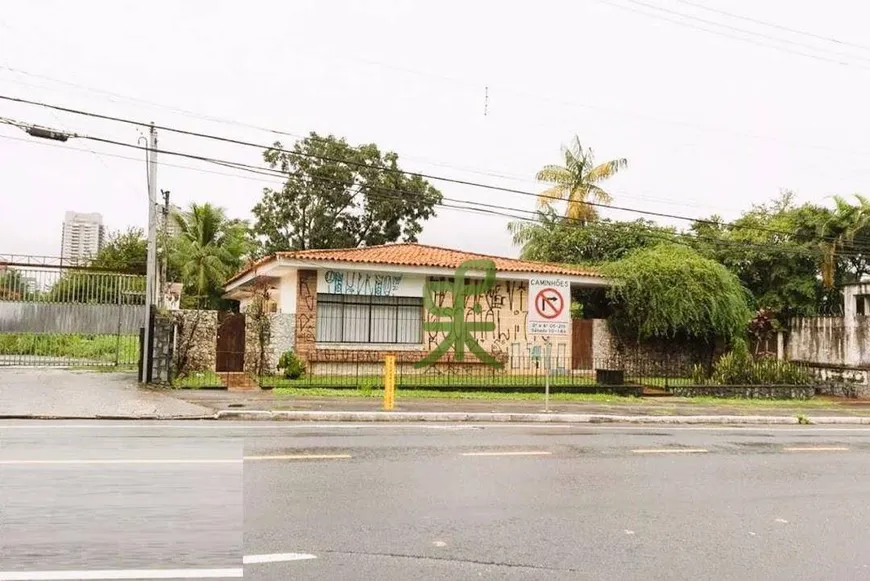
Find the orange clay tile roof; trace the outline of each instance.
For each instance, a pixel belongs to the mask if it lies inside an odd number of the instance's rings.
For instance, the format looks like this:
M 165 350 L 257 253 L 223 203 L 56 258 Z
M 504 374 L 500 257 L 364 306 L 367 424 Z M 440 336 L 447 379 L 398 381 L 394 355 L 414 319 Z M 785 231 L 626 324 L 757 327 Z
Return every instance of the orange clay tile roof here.
M 561 265 L 500 257 L 414 243 L 396 243 L 377 246 L 347 249 L 327 249 L 279 252 L 256 263 L 252 268 L 266 263 L 276 257 L 288 260 L 322 261 L 376 264 L 418 267 L 457 268 L 463 262 L 473 259 L 489 259 L 494 262 L 497 271 L 502 271 L 577 276 L 602 276 L 594 270 L 567 267 Z M 252 269 L 248 268 L 234 276 L 227 284 L 239 278 Z

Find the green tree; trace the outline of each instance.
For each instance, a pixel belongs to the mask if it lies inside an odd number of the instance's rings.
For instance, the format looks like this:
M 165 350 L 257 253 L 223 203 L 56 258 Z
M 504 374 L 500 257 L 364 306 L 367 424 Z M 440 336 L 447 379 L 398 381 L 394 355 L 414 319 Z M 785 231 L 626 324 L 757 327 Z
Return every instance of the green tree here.
M 614 310 L 612 320 L 618 330 L 641 341 L 656 338 L 681 338 L 702 340 L 712 344 L 718 339 L 733 342 L 743 340 L 751 314 L 748 304 L 748 292 L 733 273 L 716 261 L 705 258 L 686 246 L 664 243 L 651 248 L 640 249 L 619 260 L 602 266 L 602 273 L 615 282 L 608 292 Z
M 24 276 L 21 271 L 13 269 L 0 270 L 0 301 L 25 301 L 32 300 L 35 294 L 30 289 Z
M 822 261 L 822 279 L 826 288 L 831 289 L 845 282 L 855 282 L 870 271 L 870 265 L 868 261 L 867 250 L 870 246 L 870 200 L 863 196 L 855 194 L 856 205 L 851 204 L 842 196 L 834 196 L 835 208 L 819 228 L 819 233 L 822 239 L 820 245 L 823 254 Z
M 194 203 L 185 211 L 173 215 L 179 228 L 179 233 L 173 241 L 170 250 L 169 262 L 177 271 L 184 286 L 184 296 L 192 298 L 197 306 L 214 308 L 222 305 L 221 294 L 222 287 L 226 280 L 240 268 L 251 249 L 251 245 L 247 236 L 246 225 L 243 221 L 228 219 L 224 210 L 209 203 L 201 204 Z
M 552 184 L 550 188 L 539 194 L 538 201 L 540 207 L 548 207 L 558 200 L 567 200 L 566 215 L 569 219 L 585 223 L 595 220 L 598 214 L 595 207 L 588 203 L 611 203 L 612 196 L 597 184 L 611 177 L 627 166 L 628 162 L 623 157 L 596 165 L 592 148 L 584 148 L 576 136 L 571 146 L 563 148 L 564 165 L 546 165 L 536 175 L 536 180 Z
M 116 231 L 109 234 L 104 245 L 88 265 L 94 270 L 73 269 L 65 271 L 63 275 L 51 288 L 46 299 L 55 302 L 65 302 L 143 304 L 144 300 L 146 263 L 147 259 L 147 243 L 142 228 L 130 228 L 125 231 Z
M 820 247 L 820 228 L 831 221 L 831 212 L 825 208 L 810 204 L 797 205 L 792 192 L 784 191 L 770 203 L 754 205 L 739 218 L 728 224 L 716 216 L 692 225 L 694 247 L 704 256 L 718 261 L 738 276 L 742 284 L 752 293 L 754 309 L 771 309 L 779 320 L 794 316 L 806 316 L 827 310 L 833 310 L 840 301 L 838 294 L 825 289 L 821 282 L 820 269 L 823 259 L 823 251 Z
M 255 219 L 254 230 L 261 242 L 264 253 L 286 250 L 370 246 L 400 240 L 415 241 L 422 230 L 422 222 L 435 215 L 434 207 L 442 201 L 441 193 L 422 178 L 402 172 L 398 165 L 398 155 L 392 152 L 382 153 L 375 144 L 353 146 L 333 136 L 321 137 L 314 133 L 295 144 L 292 151 L 284 151 L 280 143 L 264 152 L 264 159 L 271 168 L 290 175 L 281 190 L 264 189 L 262 200 L 252 209 Z
M 140 274 L 145 274 L 147 261 L 147 241 L 141 228 L 130 228 L 123 232 L 118 231 L 109 234 L 106 242 L 89 266 L 110 270 Z
M 508 225 L 514 244 L 521 246 L 521 258 L 528 260 L 573 264 L 595 265 L 620 259 L 633 250 L 655 246 L 665 241 L 675 241 L 679 235 L 674 228 L 660 226 L 649 220 L 621 221 L 601 219 L 581 226 L 571 220 L 556 215 L 551 207 L 538 212 L 538 222 L 516 221 Z

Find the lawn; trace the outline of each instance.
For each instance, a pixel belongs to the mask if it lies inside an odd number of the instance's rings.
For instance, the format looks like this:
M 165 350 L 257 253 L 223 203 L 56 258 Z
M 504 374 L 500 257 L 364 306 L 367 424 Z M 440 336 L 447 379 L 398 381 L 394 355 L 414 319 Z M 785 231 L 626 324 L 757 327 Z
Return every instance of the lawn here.
M 46 334 L 32 333 L 1 333 L 0 338 L 0 356 L 10 357 L 21 356 L 22 362 L 27 357 L 41 357 L 68 360 L 72 363 L 93 363 L 104 364 L 117 362 L 121 365 L 135 365 L 138 360 L 139 336 L 127 335 Z
M 706 397 L 682 398 L 673 397 L 645 399 L 600 393 L 555 393 L 550 395 L 551 401 L 651 405 L 661 408 L 662 413 L 669 413 L 676 407 L 682 404 L 716 407 L 771 408 L 793 408 L 797 409 L 838 407 L 838 403 L 829 399 L 815 399 L 807 400 L 785 399 L 722 398 Z M 544 401 L 544 393 L 524 393 L 473 391 L 444 391 L 420 389 L 397 389 L 396 400 L 407 399 L 434 399 Z M 290 397 L 383 398 L 384 393 L 382 389 L 353 389 L 281 387 L 273 390 L 276 395 Z
M 544 393 L 521 393 L 478 391 L 444 391 L 420 389 L 399 389 L 396 394 L 396 398 L 421 399 L 452 399 L 485 400 L 543 401 Z M 292 397 L 345 397 L 382 399 L 384 395 L 383 389 L 343 389 L 311 387 L 307 388 L 282 387 L 272 390 L 277 395 Z M 550 396 L 551 400 L 558 401 L 573 401 L 639 403 L 639 398 L 597 393 L 587 394 L 563 394 L 555 393 Z

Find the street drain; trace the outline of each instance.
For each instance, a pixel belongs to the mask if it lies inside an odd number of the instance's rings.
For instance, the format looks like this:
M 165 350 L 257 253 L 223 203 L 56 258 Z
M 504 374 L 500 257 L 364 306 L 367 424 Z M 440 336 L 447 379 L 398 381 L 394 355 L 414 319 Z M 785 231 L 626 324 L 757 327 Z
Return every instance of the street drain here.
M 231 408 L 239 408 L 244 407 L 245 404 L 238 403 L 234 403 L 232 404 L 228 404 L 228 407 Z

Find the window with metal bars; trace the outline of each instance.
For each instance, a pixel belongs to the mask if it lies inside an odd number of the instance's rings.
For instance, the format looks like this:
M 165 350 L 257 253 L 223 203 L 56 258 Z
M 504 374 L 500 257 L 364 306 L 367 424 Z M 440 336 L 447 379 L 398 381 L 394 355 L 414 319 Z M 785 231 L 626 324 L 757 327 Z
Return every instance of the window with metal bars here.
M 422 343 L 422 330 L 423 312 L 422 297 L 390 297 L 326 294 L 318 294 L 317 302 L 316 335 L 317 342 L 330 343 L 416 344 Z

